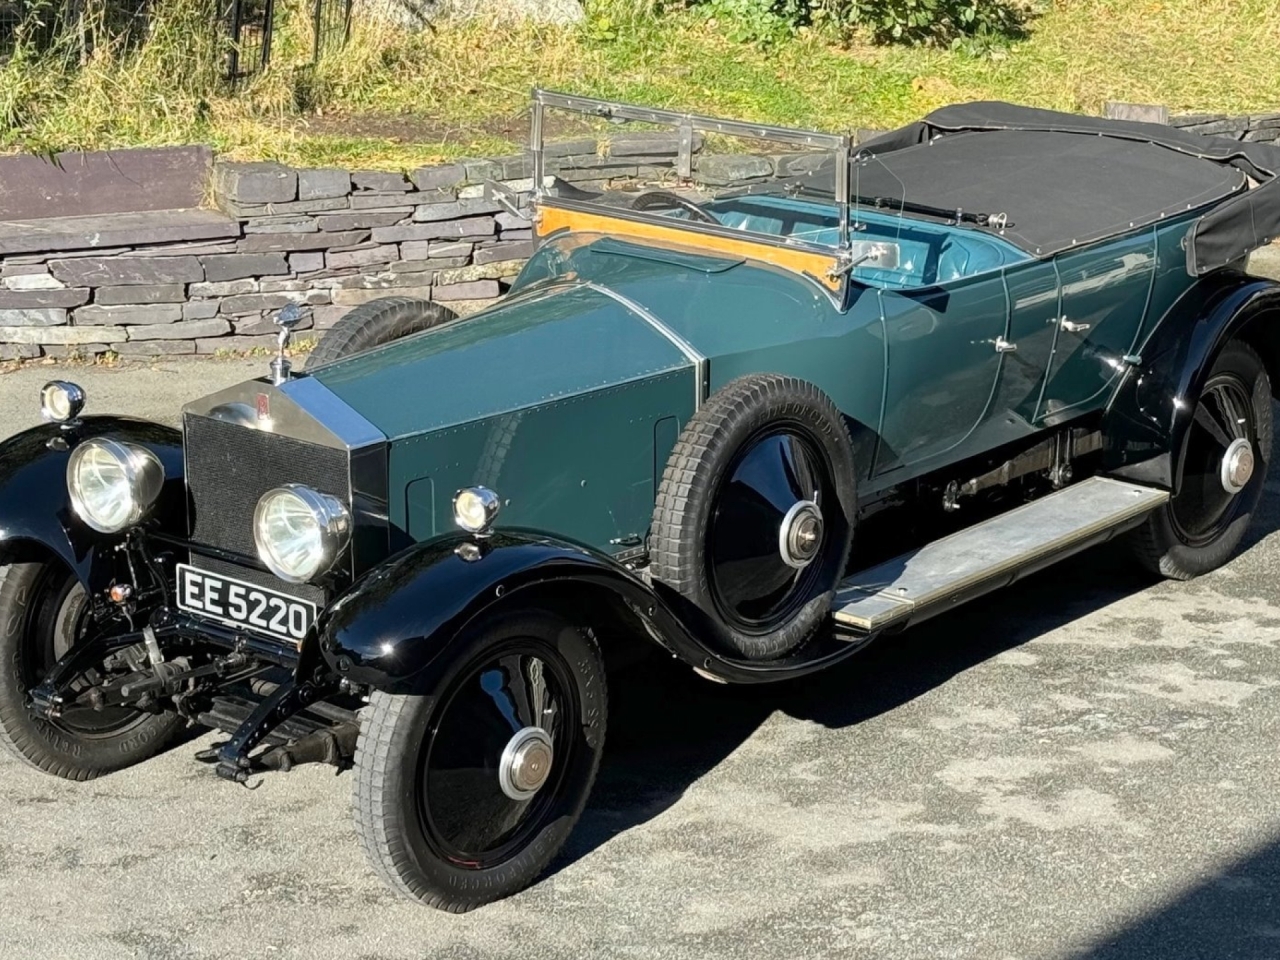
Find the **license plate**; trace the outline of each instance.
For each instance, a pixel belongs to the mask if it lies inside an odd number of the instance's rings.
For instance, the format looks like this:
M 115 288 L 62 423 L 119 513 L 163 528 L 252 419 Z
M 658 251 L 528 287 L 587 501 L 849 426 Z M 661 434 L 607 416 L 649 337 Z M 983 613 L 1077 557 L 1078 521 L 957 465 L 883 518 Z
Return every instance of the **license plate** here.
M 178 605 L 180 609 L 233 626 L 241 627 L 298 645 L 314 625 L 318 610 L 315 604 L 246 582 L 212 573 L 180 563 L 177 567 Z

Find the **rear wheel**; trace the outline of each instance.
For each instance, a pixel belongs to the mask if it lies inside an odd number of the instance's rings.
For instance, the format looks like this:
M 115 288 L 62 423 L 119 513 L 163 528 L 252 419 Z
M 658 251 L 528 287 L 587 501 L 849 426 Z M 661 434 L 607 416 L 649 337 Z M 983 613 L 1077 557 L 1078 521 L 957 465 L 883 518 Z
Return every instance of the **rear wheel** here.
M 376 871 L 402 895 L 451 912 L 462 912 L 515 893 L 533 883 L 561 848 L 580 815 L 596 775 L 604 741 L 607 703 L 604 669 L 594 637 L 560 617 L 543 611 L 525 611 L 492 618 L 469 633 L 453 662 L 421 696 L 374 692 L 362 719 L 355 761 L 354 814 L 359 838 Z
M 1228 561 L 1242 541 L 1260 497 L 1270 462 L 1273 438 L 1271 385 L 1265 368 L 1258 354 L 1243 341 L 1231 341 L 1217 356 L 1193 412 L 1193 418 L 1175 462 L 1179 482 L 1176 493 L 1166 505 L 1153 512 L 1130 540 L 1141 563 L 1154 572 L 1175 579 L 1188 579 L 1214 570 Z
M 59 563 L 19 563 L 8 568 L 0 585 L 0 662 L 6 667 L 0 678 L 0 744 L 29 765 L 65 779 L 86 780 L 136 764 L 163 750 L 185 724 L 176 714 L 152 714 L 125 707 L 106 707 L 98 711 L 86 705 L 69 704 L 56 721 L 38 716 L 28 704 L 28 694 L 60 659 L 87 636 L 92 627 L 87 594 L 77 579 Z
M 410 297 L 386 297 L 364 303 L 354 308 L 325 333 L 307 359 L 306 368 L 311 369 L 364 351 L 455 319 L 457 314 L 439 304 Z

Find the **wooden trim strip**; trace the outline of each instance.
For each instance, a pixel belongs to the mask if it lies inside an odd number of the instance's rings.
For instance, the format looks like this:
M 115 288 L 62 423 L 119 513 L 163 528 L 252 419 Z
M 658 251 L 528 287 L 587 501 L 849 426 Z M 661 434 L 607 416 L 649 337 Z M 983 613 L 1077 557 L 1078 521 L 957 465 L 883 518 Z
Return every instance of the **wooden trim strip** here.
M 690 248 L 697 252 L 730 254 L 775 265 L 810 277 L 834 292 L 840 290 L 840 279 L 830 276 L 837 263 L 837 257 L 802 250 L 790 249 L 759 241 L 724 237 L 602 214 L 568 210 L 549 205 L 544 201 L 540 203 L 535 222 L 538 235 L 543 237 L 560 230 L 600 233 L 631 239 L 658 241 Z

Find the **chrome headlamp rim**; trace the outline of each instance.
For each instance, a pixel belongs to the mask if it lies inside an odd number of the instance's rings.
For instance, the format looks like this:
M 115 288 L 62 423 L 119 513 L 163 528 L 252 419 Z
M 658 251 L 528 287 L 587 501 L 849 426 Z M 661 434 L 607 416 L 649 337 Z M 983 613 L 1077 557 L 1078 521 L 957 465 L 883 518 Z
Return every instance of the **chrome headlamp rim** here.
M 350 541 L 352 523 L 350 513 L 342 500 L 302 484 L 290 483 L 270 489 L 261 496 L 254 510 L 253 523 L 253 534 L 258 557 L 276 577 L 291 583 L 309 583 L 331 570 Z M 318 560 L 308 569 L 302 572 L 293 571 L 281 564 L 263 533 L 263 517 L 273 498 L 291 496 L 297 499 L 308 511 L 320 534 L 320 552 Z
M 70 381 L 54 380 L 44 384 L 40 391 L 40 402 L 41 416 L 46 422 L 64 424 L 77 420 L 86 403 L 86 392 L 78 385 Z M 57 414 L 52 397 L 56 393 L 66 398 L 67 413 L 63 415 Z
M 103 437 L 95 437 L 78 444 L 72 452 L 67 462 L 66 481 L 73 511 L 80 520 L 98 533 L 115 534 L 136 526 L 143 520 L 161 491 L 164 481 L 164 468 L 158 457 L 150 450 L 140 445 Z M 124 474 L 126 491 L 129 497 L 129 510 L 120 523 L 104 523 L 92 513 L 83 494 L 83 480 L 80 469 L 87 457 L 94 451 L 105 452 L 116 462 Z
M 501 501 L 497 493 L 481 484 L 458 490 L 453 499 L 452 505 L 455 524 L 464 531 L 479 536 L 487 535 L 501 508 Z M 463 497 L 474 498 L 481 511 L 482 519 L 478 522 L 467 517 L 462 505 Z

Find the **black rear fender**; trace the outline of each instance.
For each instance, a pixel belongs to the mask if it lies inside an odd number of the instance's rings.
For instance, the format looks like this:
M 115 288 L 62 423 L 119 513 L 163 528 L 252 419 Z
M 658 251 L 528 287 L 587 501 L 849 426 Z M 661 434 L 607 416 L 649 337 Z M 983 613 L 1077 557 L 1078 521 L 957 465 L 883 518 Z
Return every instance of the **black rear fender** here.
M 1104 418 L 1104 469 L 1113 475 L 1174 490 L 1176 479 L 1172 453 L 1181 447 L 1203 384 L 1219 351 L 1230 340 L 1240 338 L 1251 344 L 1261 355 L 1271 377 L 1273 392 L 1280 390 L 1280 284 L 1225 269 L 1207 277 L 1184 294 L 1157 325 L 1139 351 L 1141 362 L 1128 370 L 1107 408 Z
M 66 480 L 67 463 L 72 450 L 83 441 L 97 436 L 143 445 L 158 456 L 165 470 L 165 485 L 146 523 L 176 535 L 186 535 L 186 509 L 181 432 L 149 421 L 105 416 L 89 417 L 70 429 L 52 423 L 32 428 L 0 442 L 0 565 L 54 557 L 71 569 L 92 594 L 108 587 L 114 574 L 113 548 L 122 537 L 97 533 L 78 519 L 72 511 Z

